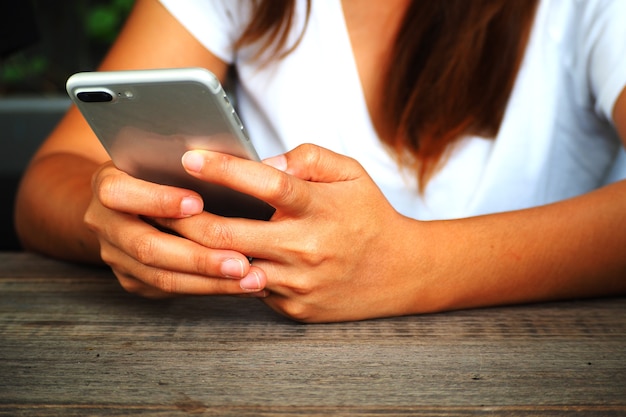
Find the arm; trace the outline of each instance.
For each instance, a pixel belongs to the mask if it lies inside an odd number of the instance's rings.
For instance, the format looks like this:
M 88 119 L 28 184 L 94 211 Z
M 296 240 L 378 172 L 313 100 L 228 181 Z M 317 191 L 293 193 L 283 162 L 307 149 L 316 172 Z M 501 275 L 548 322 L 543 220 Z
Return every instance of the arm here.
M 264 275 L 257 269 L 251 268 L 245 255 L 229 250 L 212 250 L 163 232 L 144 221 L 143 217 L 188 217 L 202 212 L 202 201 L 195 192 L 139 181 L 116 169 L 79 112 L 73 107 L 39 149 L 24 175 L 16 202 L 16 229 L 25 248 L 68 260 L 109 264 L 123 287 L 132 292 L 153 297 L 162 297 L 172 293 L 213 294 L 241 294 L 263 295 Z M 211 69 L 223 82 L 228 66 L 204 48 L 156 0 L 138 0 L 122 32 L 100 67 L 104 70 L 198 66 Z
M 72 107 L 64 118 L 39 149 L 25 173 L 16 202 L 16 229 L 25 248 L 42 252 L 60 258 L 83 261 L 100 262 L 99 247 L 96 237 L 83 223 L 83 216 L 91 199 L 91 178 L 97 167 L 109 158 L 78 111 Z M 147 68 L 158 67 L 203 66 L 210 69 L 223 79 L 227 68 L 226 64 L 208 52 L 156 1 L 140 0 L 136 5 L 117 41 L 101 65 L 102 70 Z
M 445 275 L 454 279 L 463 291 L 453 291 L 456 295 L 445 295 L 441 308 L 461 308 L 568 298 L 626 294 L 626 201 L 626 181 L 623 180 L 590 193 L 565 201 L 537 208 L 476 218 L 433 226 L 441 228 L 444 251 L 442 251 Z M 614 107 L 613 121 L 626 147 L 626 90 L 623 90 Z M 470 279 L 464 279 L 466 265 L 472 265 L 471 269 L 474 273 Z M 447 263 L 450 254 L 457 262 Z M 464 239 L 448 239 L 456 235 Z
M 362 168 L 353 160 L 307 144 L 279 157 L 268 160 L 264 166 L 209 152 L 190 153 L 184 160 L 188 171 L 197 177 L 231 186 L 265 200 L 278 209 L 271 222 L 261 225 L 235 220 L 202 219 L 203 225 L 185 220 L 165 220 L 163 224 L 196 241 L 211 247 L 232 248 L 255 257 L 254 264 L 266 272 L 269 295 L 265 300 L 272 308 L 288 316 L 305 322 L 338 321 L 580 297 L 626 294 L 626 180 L 566 201 L 535 208 L 458 220 L 423 222 L 403 217 L 393 210 Z M 615 107 L 614 121 L 622 137 L 626 139 L 626 92 L 622 94 Z
M 405 226 L 395 230 L 394 255 L 385 257 L 395 271 L 386 286 L 402 285 L 386 302 L 399 307 L 390 314 L 427 312 L 578 297 L 626 294 L 626 181 L 622 181 L 582 196 L 558 203 L 531 209 L 459 220 L 426 223 L 403 220 Z M 614 108 L 615 125 L 626 146 L 626 90 L 623 90 Z M 291 306 L 286 300 L 269 299 L 279 310 Z M 372 293 L 363 295 L 362 301 L 366 306 L 369 300 L 378 296 Z M 360 313 L 365 317 L 377 315 L 377 311 L 367 310 Z M 333 315 L 330 319 L 341 318 Z

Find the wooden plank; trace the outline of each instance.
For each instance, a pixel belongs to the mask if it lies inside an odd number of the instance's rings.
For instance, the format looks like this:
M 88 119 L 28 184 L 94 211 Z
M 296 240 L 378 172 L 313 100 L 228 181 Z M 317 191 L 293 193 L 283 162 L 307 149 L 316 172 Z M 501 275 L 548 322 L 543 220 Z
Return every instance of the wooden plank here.
M 565 415 L 583 412 L 587 415 L 624 415 L 626 411 L 626 299 L 593 300 L 490 309 L 325 325 L 301 325 L 278 316 L 257 300 L 213 297 L 194 297 L 163 301 L 142 300 L 122 291 L 109 270 L 81 267 L 30 255 L 0 253 L 0 415 L 25 414 L 50 415 L 180 415 L 187 414 L 220 415 L 410 415 L 529 415 Z

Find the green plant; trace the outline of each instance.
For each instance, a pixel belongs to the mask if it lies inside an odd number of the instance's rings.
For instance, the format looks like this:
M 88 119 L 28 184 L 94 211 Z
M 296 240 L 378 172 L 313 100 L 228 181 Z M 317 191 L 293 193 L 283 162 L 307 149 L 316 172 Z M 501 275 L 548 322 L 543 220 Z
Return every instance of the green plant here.
M 34 14 L 33 19 L 39 30 L 39 41 L 16 52 L 0 61 L 0 96 L 10 94 L 20 94 L 63 93 L 65 81 L 70 74 L 79 71 L 95 69 L 104 54 L 116 37 L 133 5 L 135 0 L 66 0 L 57 3 L 46 0 L 31 0 Z
M 113 0 L 107 3 L 98 4 L 87 10 L 85 18 L 85 31 L 89 38 L 106 43 L 111 43 L 117 35 L 122 24 L 133 5 L 134 0 Z

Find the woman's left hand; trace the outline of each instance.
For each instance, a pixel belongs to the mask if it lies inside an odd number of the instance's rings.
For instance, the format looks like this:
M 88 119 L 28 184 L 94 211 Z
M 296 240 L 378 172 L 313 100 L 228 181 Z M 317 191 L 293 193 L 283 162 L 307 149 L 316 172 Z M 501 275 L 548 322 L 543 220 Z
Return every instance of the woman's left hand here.
M 262 164 L 208 151 L 193 151 L 186 154 L 182 161 L 189 173 L 203 180 L 224 185 L 264 200 L 276 208 L 276 212 L 269 222 L 241 219 L 229 219 L 211 215 L 185 219 L 162 220 L 167 227 L 209 248 L 235 250 L 254 258 L 254 265 L 264 270 L 268 279 L 266 288 L 271 294 L 263 300 L 273 309 L 295 320 L 306 322 L 320 322 L 354 320 L 411 313 L 419 290 L 418 257 L 412 255 L 418 248 L 412 243 L 413 229 L 422 223 L 404 217 L 395 211 L 362 167 L 354 160 L 313 145 L 303 145 L 286 154 L 269 159 Z

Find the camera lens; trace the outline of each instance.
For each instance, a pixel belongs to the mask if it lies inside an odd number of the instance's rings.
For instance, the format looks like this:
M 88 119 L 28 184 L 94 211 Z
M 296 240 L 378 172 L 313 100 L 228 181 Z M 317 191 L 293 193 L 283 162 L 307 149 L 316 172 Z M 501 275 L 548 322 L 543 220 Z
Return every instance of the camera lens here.
M 77 93 L 78 99 L 84 102 L 109 102 L 113 100 L 113 98 L 111 94 L 105 91 L 85 91 Z

